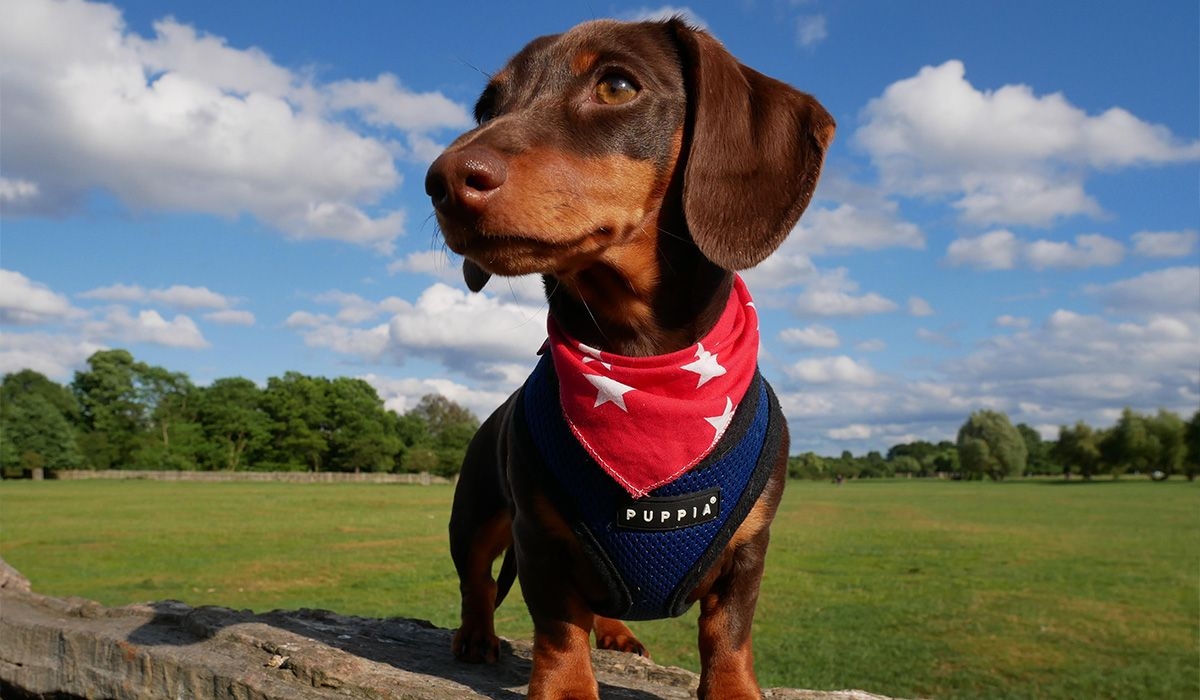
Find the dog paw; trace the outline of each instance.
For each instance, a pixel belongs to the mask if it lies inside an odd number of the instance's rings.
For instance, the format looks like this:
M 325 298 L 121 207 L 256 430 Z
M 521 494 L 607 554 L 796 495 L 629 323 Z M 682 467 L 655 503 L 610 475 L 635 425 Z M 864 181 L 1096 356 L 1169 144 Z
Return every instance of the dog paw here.
M 605 635 L 597 637 L 596 646 L 599 649 L 610 650 L 630 653 L 645 657 L 650 659 L 650 654 L 644 645 L 635 637 L 631 635 Z
M 468 663 L 496 663 L 499 657 L 500 645 L 498 637 L 493 633 L 482 630 L 469 632 L 461 628 L 455 632 L 452 645 L 452 650 L 456 659 Z

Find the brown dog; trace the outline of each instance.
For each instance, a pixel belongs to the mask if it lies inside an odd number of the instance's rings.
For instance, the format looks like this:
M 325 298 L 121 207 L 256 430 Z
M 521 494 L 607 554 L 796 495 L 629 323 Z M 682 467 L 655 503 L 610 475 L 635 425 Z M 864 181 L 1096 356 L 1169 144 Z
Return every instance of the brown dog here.
M 491 79 L 474 109 L 480 126 L 457 139 L 431 166 L 425 183 L 448 247 L 463 256 L 466 284 L 477 292 L 491 275 L 543 274 L 552 323 L 587 352 L 638 358 L 668 355 L 699 346 L 724 315 L 737 283 L 733 271 L 754 266 L 775 250 L 792 228 L 812 196 L 835 125 L 829 114 L 811 97 L 740 64 L 712 37 L 677 20 L 638 23 L 592 22 L 531 42 Z M 561 493 L 593 483 L 609 490 L 593 460 L 548 477 L 538 420 L 562 421 L 556 402 L 523 400 L 526 385 L 484 423 L 468 449 L 455 495 L 450 527 L 451 550 L 462 588 L 462 621 L 454 639 L 454 655 L 468 662 L 495 661 L 499 652 L 492 614 L 512 583 L 514 563 L 535 627 L 530 698 L 598 698 L 598 688 L 589 659 L 589 635 L 594 630 L 598 647 L 646 653 L 640 642 L 616 616 L 638 609 L 639 587 L 622 584 L 595 543 L 618 526 L 580 524 L 581 504 L 562 506 Z M 677 614 L 699 600 L 700 699 L 759 698 L 749 639 L 769 535 L 786 476 L 787 426 L 772 413 L 772 437 L 756 452 L 759 468 L 737 505 L 728 497 L 725 508 L 740 510 L 674 591 L 664 614 Z M 659 507 L 658 491 L 630 491 L 622 512 L 674 519 L 675 507 Z M 688 533 L 701 506 L 694 499 L 678 509 L 676 532 Z M 731 420 L 765 401 L 778 408 L 763 382 Z M 552 397 L 560 390 L 553 366 L 538 375 Z M 602 390 L 595 407 L 622 402 Z M 491 573 L 494 561 L 507 552 L 497 582 Z M 525 415 L 553 402 L 541 419 Z M 694 468 L 703 472 L 713 456 Z

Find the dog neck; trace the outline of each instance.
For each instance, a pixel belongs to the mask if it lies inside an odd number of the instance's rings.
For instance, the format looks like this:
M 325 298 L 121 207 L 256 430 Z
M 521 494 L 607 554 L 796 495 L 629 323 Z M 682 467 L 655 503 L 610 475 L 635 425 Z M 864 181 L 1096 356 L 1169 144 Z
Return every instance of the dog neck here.
M 657 238 L 638 241 L 611 251 L 601 260 L 579 270 L 544 277 L 551 315 L 568 334 L 592 347 L 625 356 L 650 356 L 666 354 L 694 345 L 714 327 L 728 299 L 733 281 L 732 273 L 717 266 L 702 255 L 686 233 L 680 235 L 657 225 Z

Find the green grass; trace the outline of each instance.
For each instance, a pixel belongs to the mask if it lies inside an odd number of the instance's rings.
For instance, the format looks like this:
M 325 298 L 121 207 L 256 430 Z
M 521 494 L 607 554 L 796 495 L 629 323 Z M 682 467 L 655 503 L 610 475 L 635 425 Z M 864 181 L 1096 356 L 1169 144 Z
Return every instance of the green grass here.
M 1086 484 L 857 482 L 840 486 L 791 482 L 777 520 L 755 627 L 756 666 L 763 684 L 829 689 L 855 687 L 895 696 L 939 698 L 1197 698 L 1200 692 L 1200 484 L 1131 481 Z M 167 598 L 257 610 L 319 606 L 347 614 L 420 617 L 450 628 L 457 624 L 457 589 L 445 540 L 451 490 L 447 487 L 194 483 L 134 482 L 0 482 L 0 555 L 30 578 L 40 593 L 89 597 L 110 605 Z M 634 625 L 659 661 L 696 669 L 694 610 L 680 619 Z M 519 598 L 503 605 L 497 626 L 505 637 L 529 637 L 531 626 Z

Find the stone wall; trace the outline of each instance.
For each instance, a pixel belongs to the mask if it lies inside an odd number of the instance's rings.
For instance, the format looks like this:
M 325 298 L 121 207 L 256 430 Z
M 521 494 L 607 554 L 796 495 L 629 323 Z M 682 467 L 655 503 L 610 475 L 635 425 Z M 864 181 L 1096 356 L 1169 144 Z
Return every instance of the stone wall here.
M 345 616 L 321 610 L 276 611 L 262 614 L 217 607 L 194 608 L 172 600 L 110 609 L 83 599 L 45 597 L 30 591 L 30 583 L 0 560 L 0 696 L 7 700 L 101 698 L 123 700 L 186 698 L 194 700 L 514 700 L 523 697 L 530 669 L 530 643 L 506 640 L 501 660 L 492 666 L 455 663 L 449 654 L 451 632 L 422 621 L 402 618 L 374 619 Z M 660 666 L 640 657 L 615 652 L 593 651 L 593 659 L 604 700 L 674 700 L 694 697 L 697 675 L 685 670 Z M 863 691 L 823 692 L 772 688 L 764 696 L 774 700 L 889 700 Z

